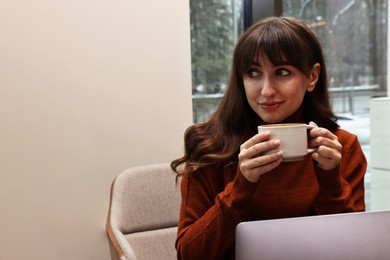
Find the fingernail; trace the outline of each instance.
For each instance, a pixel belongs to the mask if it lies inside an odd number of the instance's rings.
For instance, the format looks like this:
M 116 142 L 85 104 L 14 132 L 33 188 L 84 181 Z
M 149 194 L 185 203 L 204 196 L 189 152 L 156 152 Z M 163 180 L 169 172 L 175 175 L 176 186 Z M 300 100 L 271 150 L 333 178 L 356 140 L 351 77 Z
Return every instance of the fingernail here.
M 275 140 L 273 141 L 274 145 L 280 145 L 280 140 Z

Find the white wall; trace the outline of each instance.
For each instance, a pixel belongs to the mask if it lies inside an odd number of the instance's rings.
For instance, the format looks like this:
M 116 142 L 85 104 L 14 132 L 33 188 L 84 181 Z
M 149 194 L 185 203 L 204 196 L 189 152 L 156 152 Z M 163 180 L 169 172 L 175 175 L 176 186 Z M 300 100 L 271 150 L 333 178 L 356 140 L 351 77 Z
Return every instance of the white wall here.
M 181 154 L 184 129 L 191 123 L 191 97 L 189 7 L 188 0 L 153 1 L 49 0 L 2 0 L 0 4 L 0 223 L 0 260 L 39 259 L 60 259 L 85 260 L 109 259 L 109 251 L 104 228 L 108 207 L 110 185 L 115 176 L 128 167 L 137 165 L 170 161 Z
M 389 189 L 390 185 L 390 163 L 389 159 L 390 149 L 390 122 L 387 117 L 390 113 L 390 97 L 384 97 L 382 98 L 375 98 L 370 101 L 371 137 L 370 136 L 371 156 L 371 210 L 375 211 L 382 210 L 390 210 L 390 193 Z
M 370 116 L 371 128 L 370 132 L 371 134 L 370 138 L 371 156 L 371 179 L 371 210 L 375 211 L 382 210 L 390 210 L 390 163 L 389 159 L 390 149 L 390 123 L 388 119 L 390 112 L 390 94 L 389 90 L 390 84 L 390 50 L 390 26 L 388 26 L 387 45 L 387 58 L 388 62 L 387 69 L 387 97 L 377 98 L 370 99 Z M 388 17 L 390 17 L 390 5 L 388 5 Z

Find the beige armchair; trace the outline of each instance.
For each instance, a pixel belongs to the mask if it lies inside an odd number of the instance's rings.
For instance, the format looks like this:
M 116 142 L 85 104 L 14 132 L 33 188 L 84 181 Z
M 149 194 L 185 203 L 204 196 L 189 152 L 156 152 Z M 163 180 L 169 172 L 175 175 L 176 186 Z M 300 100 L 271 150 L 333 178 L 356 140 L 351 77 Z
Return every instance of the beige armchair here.
M 175 241 L 176 237 L 180 203 L 180 191 L 179 184 L 175 182 L 176 175 L 171 169 L 168 163 L 165 163 L 131 168 L 119 174 L 112 184 L 109 211 L 106 227 L 112 260 L 123 259 L 136 260 L 151 259 L 156 260 L 161 259 L 165 260 L 176 259 Z

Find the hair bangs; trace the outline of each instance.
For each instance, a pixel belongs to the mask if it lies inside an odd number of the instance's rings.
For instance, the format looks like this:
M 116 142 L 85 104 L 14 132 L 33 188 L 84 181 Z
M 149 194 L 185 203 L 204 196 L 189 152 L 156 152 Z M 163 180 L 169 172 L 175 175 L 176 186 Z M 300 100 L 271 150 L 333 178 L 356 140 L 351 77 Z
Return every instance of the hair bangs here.
M 260 63 L 258 59 L 268 58 L 273 65 L 277 66 L 286 65 L 290 65 L 295 67 L 306 75 L 309 75 L 311 66 L 308 62 L 310 60 L 310 47 L 305 41 L 305 37 L 299 37 L 303 36 L 293 28 L 280 22 L 274 21 L 264 25 L 256 31 L 249 32 L 245 40 L 245 43 L 241 43 L 235 55 L 237 61 L 238 69 L 241 74 L 247 72 L 253 62 Z
M 277 66 L 284 65 L 290 65 L 296 68 L 306 75 L 309 73 L 310 65 L 306 64 L 308 60 L 308 54 L 307 47 L 305 45 L 304 39 L 297 37 L 297 33 L 293 31 L 293 28 L 286 29 L 286 25 L 271 23 L 267 28 L 259 37 L 259 49 L 258 51 L 267 57 L 273 65 Z

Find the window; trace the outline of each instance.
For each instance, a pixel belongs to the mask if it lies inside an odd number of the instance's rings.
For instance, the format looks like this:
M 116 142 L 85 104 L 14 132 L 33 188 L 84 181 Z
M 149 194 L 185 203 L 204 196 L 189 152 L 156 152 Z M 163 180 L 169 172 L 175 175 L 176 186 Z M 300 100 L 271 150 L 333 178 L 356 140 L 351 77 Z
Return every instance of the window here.
M 367 100 L 373 96 L 381 96 L 386 94 L 386 76 L 387 16 L 387 1 L 357 0 L 346 1 L 332 0 L 325 0 L 307 1 L 303 4 L 299 1 L 283 0 L 283 15 L 297 17 L 309 25 L 321 42 L 327 61 L 331 92 L 335 102 L 335 108 L 337 112 L 342 113 L 360 114 L 368 112 L 368 104 Z
M 269 14 L 280 14 L 284 16 L 292 16 L 300 19 L 308 25 L 318 37 L 323 48 L 327 64 L 330 89 L 334 105 L 334 109 L 338 116 L 341 127 L 357 135 L 361 143 L 369 164 L 366 176 L 366 198 L 367 210 L 370 210 L 370 187 L 371 183 L 370 164 L 370 100 L 374 97 L 385 96 L 387 91 L 387 34 L 388 0 L 309 0 L 305 1 L 295 0 L 272 1 L 260 0 L 190 0 L 191 19 L 193 114 L 195 123 L 202 121 L 208 117 L 215 109 L 226 87 L 233 48 L 245 25 L 262 18 Z
M 202 121 L 208 117 L 214 111 L 224 92 L 228 78 L 232 53 L 237 39 L 243 30 L 243 14 L 241 1 L 229 0 L 190 0 L 191 43 L 192 67 L 192 82 L 193 104 L 193 119 L 195 123 Z
M 319 0 L 305 1 L 283 0 L 282 15 L 287 16 L 293 16 L 300 19 L 310 26 L 319 39 L 323 48 L 326 59 L 331 93 L 333 100 L 334 109 L 339 117 L 339 123 L 341 127 L 357 135 L 369 164 L 365 179 L 366 193 L 366 209 L 370 210 L 371 206 L 370 123 L 370 101 L 373 97 L 386 95 L 387 61 L 387 0 L 346 0 L 342 1 L 336 0 Z

